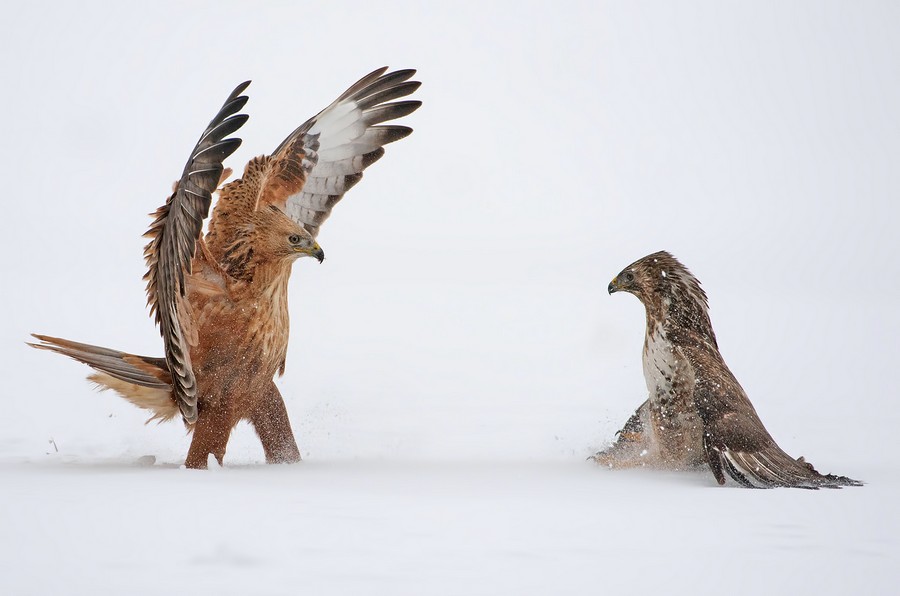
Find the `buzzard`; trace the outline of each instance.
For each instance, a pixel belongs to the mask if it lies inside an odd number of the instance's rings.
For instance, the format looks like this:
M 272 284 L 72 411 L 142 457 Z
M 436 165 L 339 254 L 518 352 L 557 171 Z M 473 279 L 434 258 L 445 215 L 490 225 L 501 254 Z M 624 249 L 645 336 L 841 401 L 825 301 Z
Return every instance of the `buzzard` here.
M 858 481 L 842 476 L 821 474 L 802 458 L 794 459 L 782 450 L 767 431 L 744 391 L 721 357 L 708 313 L 707 298 L 697 279 L 668 252 L 657 252 L 634 262 L 619 273 L 608 286 L 608 293 L 627 292 L 636 296 L 645 306 L 647 320 L 643 356 L 643 369 L 649 397 L 628 420 L 611 447 L 593 456 L 594 461 L 614 468 L 647 465 L 677 469 L 708 465 L 720 485 L 725 483 L 725 473 L 743 486 L 759 488 L 777 487 L 830 488 L 862 485 Z
M 241 420 L 249 420 L 258 434 L 268 463 L 297 462 L 300 458 L 283 399 L 272 379 L 284 373 L 289 332 L 287 290 L 292 265 L 299 257 L 313 257 L 321 263 L 325 255 L 316 240 L 320 227 L 345 193 L 362 178 L 362 171 L 384 155 L 383 146 L 410 135 L 411 127 L 381 124 L 407 115 L 419 108 L 422 102 L 398 99 L 411 95 L 421 84 L 411 79 L 416 70 L 387 71 L 385 66 L 361 78 L 323 110 L 295 129 L 270 155 L 257 157 L 248 162 L 241 178 L 219 187 L 231 173 L 222 163 L 242 142 L 232 136 L 249 118 L 240 112 L 248 98 L 243 94 L 250 81 L 238 85 L 203 132 L 165 204 L 154 213 L 145 253 L 148 304 L 163 337 L 165 358 L 147 357 L 43 335 L 34 335 L 40 342 L 31 346 L 57 352 L 89 365 L 96 371 L 89 379 L 153 413 L 150 419 L 169 420 L 179 415 L 193 434 L 185 465 L 189 468 L 206 468 L 210 453 L 222 464 L 231 429 Z M 201 229 L 218 186 L 218 197 L 204 237 Z

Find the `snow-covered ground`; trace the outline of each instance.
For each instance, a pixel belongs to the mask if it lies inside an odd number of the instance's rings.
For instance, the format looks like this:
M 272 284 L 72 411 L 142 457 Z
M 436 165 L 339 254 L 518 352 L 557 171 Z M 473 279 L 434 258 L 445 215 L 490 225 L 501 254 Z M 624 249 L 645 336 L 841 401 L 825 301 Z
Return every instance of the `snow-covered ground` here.
M 666 2 L 439 6 L 363 3 L 274 4 L 32 5 L 7 9 L 0 44 L 4 86 L 4 217 L 0 218 L 3 410 L 0 420 L 0 594 L 245 593 L 278 594 L 571 594 L 663 590 L 680 594 L 757 593 L 896 594 L 900 583 L 900 466 L 897 462 L 900 267 L 897 263 L 900 173 L 900 8 L 892 3 Z M 89 386 L 82 365 L 23 346 L 33 331 L 159 356 L 160 340 L 143 306 L 141 235 L 206 122 L 236 83 L 252 77 L 243 146 L 228 164 L 237 169 L 251 156 L 264 152 L 358 77 L 381 65 L 418 68 L 423 108 L 407 119 L 417 132 L 389 150 L 338 208 L 319 236 L 328 260 L 297 263 L 291 288 L 292 332 L 286 374 L 280 381 L 305 462 L 268 468 L 250 427 L 236 429 L 223 467 L 200 473 L 179 468 L 189 441 L 179 424 L 143 426 L 145 414 Z M 710 474 L 603 471 L 583 459 L 606 443 L 643 398 L 641 305 L 631 296 L 606 296 L 607 281 L 632 260 L 659 249 L 671 250 L 703 281 L 722 352 L 775 438 L 789 453 L 807 456 L 819 469 L 865 480 L 866 487 L 834 491 L 717 488 Z
M 896 480 L 886 485 L 873 467 L 857 467 L 858 471 L 879 480 L 861 491 L 778 491 L 716 490 L 701 476 L 598 473 L 577 462 L 434 462 L 311 461 L 295 467 L 230 466 L 207 475 L 160 467 L 145 468 L 110 457 L 78 461 L 4 465 L 0 470 L 16 480 L 10 494 L 17 507 L 3 507 L 4 540 L 16 542 L 3 555 L 5 594 L 75 593 L 154 594 L 186 592 L 236 594 L 587 594 L 610 591 L 696 593 L 890 594 L 896 591 L 896 517 L 886 511 L 900 494 Z

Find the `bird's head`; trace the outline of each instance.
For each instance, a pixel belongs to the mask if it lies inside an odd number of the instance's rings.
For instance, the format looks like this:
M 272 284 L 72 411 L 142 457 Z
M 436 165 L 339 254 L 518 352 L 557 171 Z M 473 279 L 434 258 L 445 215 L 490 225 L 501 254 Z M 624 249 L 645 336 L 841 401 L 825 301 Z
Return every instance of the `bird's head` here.
M 302 226 L 297 226 L 297 230 L 287 236 L 288 252 L 288 257 L 294 259 L 306 256 L 314 257 L 320 264 L 325 260 L 324 252 L 309 232 Z
M 633 294 L 646 303 L 659 295 L 670 294 L 674 286 L 686 286 L 694 293 L 700 293 L 705 304 L 706 298 L 696 279 L 676 258 L 666 251 L 660 251 L 642 258 L 629 265 L 618 274 L 608 285 L 608 290 L 610 294 L 621 291 Z
M 262 230 L 263 238 L 262 247 L 271 259 L 284 259 L 292 261 L 301 257 L 310 256 L 315 258 L 321 263 L 324 259 L 324 252 L 307 229 L 294 221 L 276 207 L 272 206 L 268 208 L 258 229 Z
M 659 258 L 664 257 L 673 258 L 667 253 L 659 252 L 640 259 L 629 265 L 616 275 L 607 286 L 609 294 L 620 292 L 630 293 L 638 297 L 642 302 L 646 302 L 650 297 L 657 278 L 665 278 L 659 266 Z
M 660 251 L 639 259 L 622 270 L 609 284 L 608 289 L 609 294 L 622 291 L 633 294 L 645 305 L 648 315 L 652 314 L 658 318 L 670 319 L 699 330 L 714 340 L 714 336 L 708 314 L 707 297 L 699 282 L 686 267 L 668 252 Z
M 629 292 L 637 295 L 641 290 L 641 285 L 639 282 L 639 276 L 641 276 L 641 272 L 635 270 L 634 265 L 631 265 L 623 270 L 612 279 L 608 286 L 608 292 L 610 295 L 616 292 Z

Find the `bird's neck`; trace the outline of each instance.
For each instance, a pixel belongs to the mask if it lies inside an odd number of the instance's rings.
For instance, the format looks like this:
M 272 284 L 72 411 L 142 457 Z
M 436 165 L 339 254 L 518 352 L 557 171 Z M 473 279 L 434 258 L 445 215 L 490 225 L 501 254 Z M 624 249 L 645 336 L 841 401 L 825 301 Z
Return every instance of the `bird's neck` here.
M 292 269 L 293 261 L 287 260 L 280 260 L 276 261 L 268 261 L 256 264 L 253 270 L 252 280 L 250 284 L 257 293 L 262 294 L 270 294 L 274 292 L 278 294 L 286 296 L 286 290 Z
M 257 360 L 256 365 L 264 378 L 284 370 L 289 330 L 289 319 L 287 294 L 292 262 L 286 263 L 268 262 L 259 264 L 252 269 L 252 277 L 247 278 L 233 286 L 233 299 L 241 306 L 242 320 L 245 326 L 242 344 L 247 350 L 247 354 Z
M 656 297 L 651 301 L 646 301 L 645 306 L 648 332 L 658 329 L 667 335 L 672 329 L 690 331 L 715 344 L 716 340 L 707 311 L 705 304 L 690 300 L 686 300 L 676 294 L 675 296 Z
M 653 329 L 660 326 L 664 327 L 668 321 L 668 306 L 664 304 L 662 299 L 654 297 L 652 300 L 643 300 L 646 312 L 647 326 L 648 330 Z

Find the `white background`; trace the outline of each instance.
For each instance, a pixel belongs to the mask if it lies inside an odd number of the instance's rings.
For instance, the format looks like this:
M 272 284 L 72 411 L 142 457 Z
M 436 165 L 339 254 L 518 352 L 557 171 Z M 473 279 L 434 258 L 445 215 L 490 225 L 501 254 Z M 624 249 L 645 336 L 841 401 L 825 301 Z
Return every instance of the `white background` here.
M 159 3 L 132 5 L 33 3 L 7 8 L 1 26 L 3 216 L 0 220 L 2 415 L 0 419 L 0 591 L 11 594 L 187 592 L 307 594 L 571 594 L 664 589 L 678 593 L 750 592 L 893 593 L 898 586 L 898 356 L 900 129 L 900 6 L 889 2 L 633 2 L 446 4 L 374 2 Z M 161 355 L 161 342 L 144 306 L 142 236 L 204 127 L 236 83 L 252 78 L 243 145 L 227 164 L 239 171 L 251 156 L 267 152 L 359 77 L 382 65 L 419 68 L 421 110 L 405 119 L 417 132 L 393 146 L 337 208 L 319 238 L 328 260 L 297 262 L 291 284 L 292 335 L 282 387 L 305 462 L 296 466 L 267 468 L 253 430 L 241 425 L 232 437 L 224 468 L 200 474 L 180 469 L 189 440 L 180 424 L 143 426 L 146 414 L 84 382 L 85 366 L 25 347 L 29 332 L 40 332 L 148 355 Z M 640 362 L 644 319 L 637 299 L 605 295 L 608 280 L 631 261 L 662 248 L 675 254 L 703 281 L 722 352 L 781 447 L 827 471 L 868 481 L 864 488 L 835 491 L 753 491 L 717 487 L 709 474 L 613 473 L 582 461 L 607 443 L 645 394 Z

